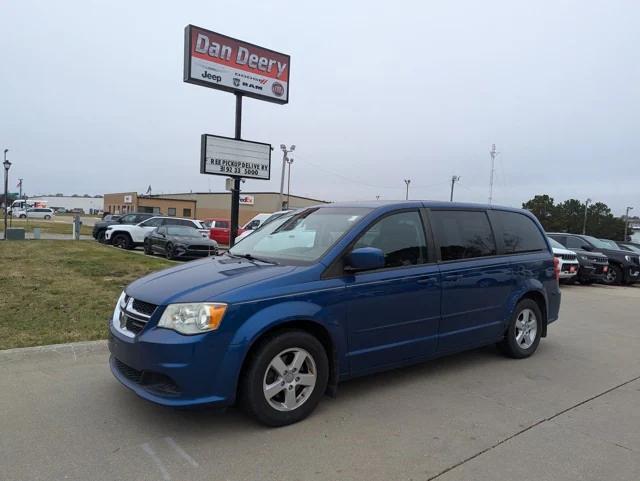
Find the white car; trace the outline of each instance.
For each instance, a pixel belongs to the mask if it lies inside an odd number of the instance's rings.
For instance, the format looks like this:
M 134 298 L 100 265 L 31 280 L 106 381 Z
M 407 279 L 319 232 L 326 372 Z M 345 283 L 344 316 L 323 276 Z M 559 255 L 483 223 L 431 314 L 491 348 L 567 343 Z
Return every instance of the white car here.
M 193 227 L 199 230 L 204 237 L 208 236 L 209 231 L 201 221 L 192 219 L 160 216 L 156 216 L 148 219 L 135 225 L 130 225 L 116 224 L 107 226 L 105 233 L 105 242 L 124 249 L 132 249 L 139 246 L 143 246 L 144 242 L 146 236 L 157 228 L 163 225 L 177 225 Z
M 258 214 L 243 226 L 242 228 L 246 230 L 236 237 L 235 241 L 236 243 L 241 240 L 248 236 L 253 232 L 264 225 L 280 217 L 289 212 L 292 212 L 292 210 L 281 210 L 283 211 L 278 211 L 271 214 Z
M 559 262 L 560 279 L 565 280 L 570 279 L 577 275 L 579 268 L 579 261 L 575 252 L 567 249 L 561 244 L 553 239 L 549 238 L 549 241 L 552 247 L 554 257 L 558 258 Z
M 51 220 L 55 215 L 55 211 L 50 208 L 29 208 L 26 212 L 22 210 L 13 211 L 12 216 L 20 218 L 29 218 Z

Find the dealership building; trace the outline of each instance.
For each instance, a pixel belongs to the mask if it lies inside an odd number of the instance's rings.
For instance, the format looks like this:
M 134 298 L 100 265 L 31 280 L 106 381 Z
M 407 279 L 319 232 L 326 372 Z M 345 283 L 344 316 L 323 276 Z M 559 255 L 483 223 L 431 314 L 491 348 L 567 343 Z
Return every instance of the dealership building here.
M 131 212 L 145 212 L 163 215 L 201 219 L 212 218 L 223 218 L 227 220 L 230 216 L 231 196 L 230 192 L 206 192 L 180 193 L 157 195 L 141 195 L 134 192 L 104 194 L 104 211 L 119 214 Z M 259 213 L 270 213 L 280 210 L 280 194 L 275 192 L 242 192 L 240 198 L 239 224 L 243 224 Z M 291 209 L 307 207 L 327 202 L 322 200 L 292 195 L 289 198 L 289 205 Z M 284 195 L 282 200 L 287 201 L 288 196 Z

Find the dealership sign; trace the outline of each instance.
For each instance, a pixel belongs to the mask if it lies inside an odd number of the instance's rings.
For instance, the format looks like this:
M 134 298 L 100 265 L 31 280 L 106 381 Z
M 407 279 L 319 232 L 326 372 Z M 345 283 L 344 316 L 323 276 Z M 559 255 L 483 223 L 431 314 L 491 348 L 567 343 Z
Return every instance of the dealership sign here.
M 184 81 L 199 85 L 231 92 L 268 101 L 284 104 L 288 102 L 290 61 L 290 56 L 194 26 L 189 24 L 185 30 Z
M 203 134 L 201 138 L 201 174 L 207 174 L 268 180 L 270 176 L 271 148 L 270 144 L 233 139 L 215 135 Z

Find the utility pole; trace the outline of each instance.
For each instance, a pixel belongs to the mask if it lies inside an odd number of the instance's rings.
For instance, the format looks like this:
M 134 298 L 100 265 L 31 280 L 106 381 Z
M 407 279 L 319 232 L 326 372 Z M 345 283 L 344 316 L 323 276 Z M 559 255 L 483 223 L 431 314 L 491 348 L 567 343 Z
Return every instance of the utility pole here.
M 494 181 L 495 163 L 495 158 L 499 152 L 496 151 L 496 145 L 493 143 L 490 152 L 491 160 L 490 183 L 490 188 L 488 202 L 490 206 L 492 204 L 493 196 L 493 185 Z
M 19 199 L 22 199 L 23 189 L 23 178 L 19 178 Z
M 3 163 L 4 173 L 4 240 L 8 239 L 7 238 L 7 228 L 8 206 L 8 174 L 11 164 L 11 163 L 7 158 L 7 153 L 10 149 L 4 149 L 4 159 Z M 25 211 L 26 213 L 26 206 Z
M 625 223 L 624 237 L 623 241 L 626 242 L 627 240 L 627 235 L 629 219 L 629 211 L 633 209 L 633 207 L 628 206 L 627 208 L 626 206 Z
M 588 209 L 587 211 L 588 205 L 591 201 L 590 197 L 589 199 L 588 197 L 585 202 L 585 207 L 583 225 L 583 229 L 582 234 L 585 235 L 586 235 L 586 231 L 587 215 Z
M 281 144 L 280 147 L 283 152 L 283 154 L 281 180 L 279 199 L 279 205 L 281 210 L 284 210 L 283 195 L 284 190 L 285 170 L 287 164 L 288 158 L 287 154 L 294 151 L 296 146 L 292 144 L 289 149 L 285 144 Z
M 406 185 L 406 200 L 410 199 L 409 198 L 409 186 L 411 182 L 411 180 L 409 179 L 404 179 L 404 181 Z
M 455 182 L 458 182 L 460 179 L 460 177 L 455 175 L 453 175 L 451 179 L 451 188 L 450 199 L 451 203 L 453 201 L 454 189 Z
M 294 161 L 294 159 L 292 158 L 288 158 L 287 161 L 288 166 L 287 185 L 287 201 L 286 203 L 287 209 L 290 209 L 290 185 L 291 169 L 291 165 Z

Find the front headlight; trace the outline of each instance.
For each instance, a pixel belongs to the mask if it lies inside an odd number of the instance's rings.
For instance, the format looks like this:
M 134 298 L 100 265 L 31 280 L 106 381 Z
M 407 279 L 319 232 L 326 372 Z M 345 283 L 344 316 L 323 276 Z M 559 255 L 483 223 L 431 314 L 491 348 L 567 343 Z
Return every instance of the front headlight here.
M 625 259 L 627 262 L 631 262 L 632 261 L 632 257 L 628 255 L 625 255 Z
M 577 255 L 578 259 L 585 261 L 589 260 L 588 259 L 587 257 L 582 255 L 578 255 L 578 257 Z
M 174 330 L 182 334 L 198 334 L 214 330 L 218 328 L 227 309 L 227 305 L 223 303 L 186 303 L 182 304 L 170 304 L 165 310 L 158 323 L 158 327 L 161 327 Z

